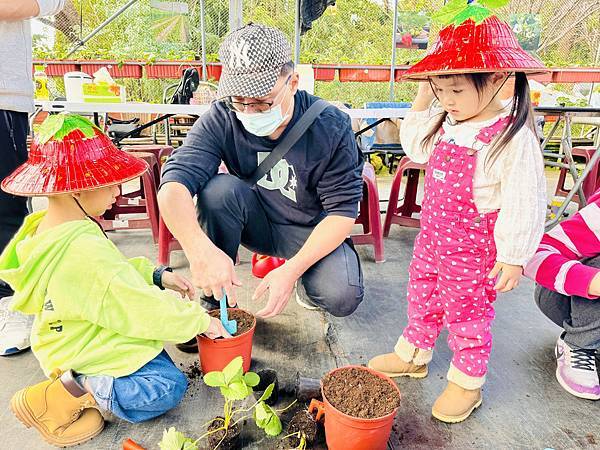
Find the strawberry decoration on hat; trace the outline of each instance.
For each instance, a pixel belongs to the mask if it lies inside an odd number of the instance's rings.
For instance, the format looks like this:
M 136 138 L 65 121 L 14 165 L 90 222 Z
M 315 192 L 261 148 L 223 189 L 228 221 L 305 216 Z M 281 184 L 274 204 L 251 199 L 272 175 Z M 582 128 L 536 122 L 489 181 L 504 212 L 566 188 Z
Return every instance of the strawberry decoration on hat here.
M 440 32 L 438 38 L 426 56 L 404 73 L 404 79 L 414 81 L 425 80 L 431 76 L 484 72 L 509 72 L 542 73 L 547 71 L 543 63 L 521 48 L 515 35 L 510 26 L 492 13 L 491 9 L 505 6 L 509 0 L 452 0 L 431 18 L 446 25 Z
M 120 184 L 138 177 L 146 171 L 148 166 L 145 161 L 117 148 L 101 130 L 86 118 L 72 114 L 50 115 L 42 124 L 31 147 L 28 160 L 2 181 L 2 189 L 10 194 L 26 196 L 44 196 L 89 190 Z

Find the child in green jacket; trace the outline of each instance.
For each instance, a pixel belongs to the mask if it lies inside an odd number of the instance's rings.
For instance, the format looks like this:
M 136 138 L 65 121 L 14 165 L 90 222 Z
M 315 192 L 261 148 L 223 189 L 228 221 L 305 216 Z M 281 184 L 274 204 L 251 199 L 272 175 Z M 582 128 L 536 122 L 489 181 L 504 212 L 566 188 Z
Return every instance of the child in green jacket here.
M 140 176 L 147 170 L 146 162 L 116 148 L 108 138 L 88 120 L 75 115 L 57 115 L 46 120 L 32 146 L 28 161 L 2 182 L 2 189 L 14 195 L 48 196 L 48 209 L 30 214 L 0 257 L 0 278 L 8 282 L 15 291 L 10 309 L 35 316 L 30 345 L 49 380 L 23 389 L 14 395 L 11 401 L 12 412 L 26 425 L 35 427 L 47 442 L 60 446 L 76 445 L 95 436 L 103 430 L 104 421 L 98 409 L 110 411 L 117 416 L 131 422 L 140 422 L 160 415 L 176 406 L 184 395 L 187 385 L 186 377 L 175 366 L 163 348 L 164 341 L 185 342 L 202 332 L 212 338 L 228 336 L 218 319 L 209 317 L 198 303 L 181 300 L 161 289 L 166 287 L 192 298 L 195 290 L 189 281 L 161 267 L 156 269 L 146 258 L 126 259 L 91 217 L 102 215 L 116 200 L 120 184 Z

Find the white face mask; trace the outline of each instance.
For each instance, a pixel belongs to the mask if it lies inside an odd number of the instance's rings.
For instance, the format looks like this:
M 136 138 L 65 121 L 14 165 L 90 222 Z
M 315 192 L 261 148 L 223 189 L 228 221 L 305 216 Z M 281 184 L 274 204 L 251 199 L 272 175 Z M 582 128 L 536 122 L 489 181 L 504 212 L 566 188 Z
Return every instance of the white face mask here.
M 270 136 L 287 118 L 289 114 L 282 115 L 281 103 L 269 109 L 271 111 L 250 114 L 236 111 L 235 114 L 247 131 L 257 136 Z

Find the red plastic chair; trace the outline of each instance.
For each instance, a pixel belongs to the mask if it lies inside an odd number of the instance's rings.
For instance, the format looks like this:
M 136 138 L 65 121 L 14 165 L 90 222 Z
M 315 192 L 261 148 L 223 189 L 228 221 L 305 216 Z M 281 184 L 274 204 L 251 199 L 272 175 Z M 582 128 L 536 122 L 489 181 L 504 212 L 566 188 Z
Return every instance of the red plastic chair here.
M 174 151 L 173 147 L 168 145 L 150 144 L 146 144 L 142 145 L 125 145 L 120 148 L 123 150 L 129 152 L 136 152 L 151 153 L 156 157 L 158 164 L 160 170 L 164 163 L 165 157 L 167 157 Z
M 158 242 L 159 234 L 157 191 L 157 183 L 156 179 L 157 167 L 157 161 L 153 154 L 147 153 L 141 153 L 136 155 L 146 161 L 150 167 L 140 178 L 144 195 L 143 197 L 130 197 L 126 195 L 120 195 L 111 209 L 98 219 L 100 223 L 105 231 L 110 231 L 122 229 L 145 229 L 150 228 L 154 242 Z M 131 214 L 145 214 L 145 217 L 126 217 Z
M 170 257 L 170 252 L 183 249 L 177 239 L 172 234 L 166 225 L 163 219 L 159 214 L 158 223 L 158 261 L 159 265 L 169 265 Z M 218 173 L 228 173 L 226 167 L 223 162 L 219 168 Z M 239 264 L 239 254 L 236 259 L 236 264 Z
M 363 234 L 351 235 L 352 240 L 355 245 L 373 245 L 374 251 L 375 262 L 380 263 L 385 261 L 384 252 L 383 237 L 381 225 L 381 219 L 379 207 L 379 198 L 375 171 L 371 163 L 365 162 L 362 175 L 363 179 L 363 196 L 360 203 L 360 212 L 355 222 L 363 226 Z
M 600 178 L 599 161 L 591 170 L 583 182 L 583 192 L 587 200 L 600 186 Z M 579 146 L 572 149 L 573 156 L 581 157 L 585 160 L 585 164 L 588 164 L 597 148 L 590 146 Z M 568 169 L 561 167 L 555 193 L 555 195 L 559 195 L 564 196 L 568 195 L 569 191 L 565 186 L 568 170 Z M 573 201 L 578 203 L 581 208 L 581 202 L 577 194 L 573 197 Z
M 403 226 L 420 228 L 420 219 L 412 217 L 412 214 L 421 212 L 421 205 L 417 204 L 416 200 L 418 188 L 420 172 L 426 169 L 426 164 L 416 163 L 412 161 L 407 157 L 403 157 L 399 164 L 392 183 L 388 207 L 383 228 L 383 236 L 388 237 L 391 225 L 396 224 Z M 405 191 L 402 204 L 398 205 L 399 192 L 403 176 L 406 171 L 407 179 Z
M 182 250 L 181 246 L 177 239 L 175 239 L 167 227 L 162 217 L 159 217 L 158 245 L 158 265 L 169 265 L 170 259 L 170 253 L 175 250 Z

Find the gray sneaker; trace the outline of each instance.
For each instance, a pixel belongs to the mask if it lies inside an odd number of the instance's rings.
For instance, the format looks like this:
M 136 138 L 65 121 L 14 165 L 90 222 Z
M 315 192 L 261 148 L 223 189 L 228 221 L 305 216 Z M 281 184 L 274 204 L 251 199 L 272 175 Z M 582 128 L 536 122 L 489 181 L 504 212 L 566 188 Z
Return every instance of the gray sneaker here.
M 566 391 L 575 396 L 586 399 L 595 400 L 600 399 L 600 385 L 595 358 L 596 349 L 575 349 L 570 347 L 564 340 L 564 332 L 558 339 L 556 344 L 555 351 L 557 362 L 556 376 L 559 383 Z
M 9 305 L 12 301 L 12 297 L 5 297 L 0 299 L 0 356 L 4 356 L 13 355 L 24 351 L 30 348 L 30 335 L 34 317 L 31 315 L 25 315 L 18 312 L 9 311 Z
M 319 310 L 320 307 L 314 304 L 308 296 L 301 281 L 298 280 L 295 287 L 296 292 L 295 297 L 297 303 L 304 308 L 308 310 Z

